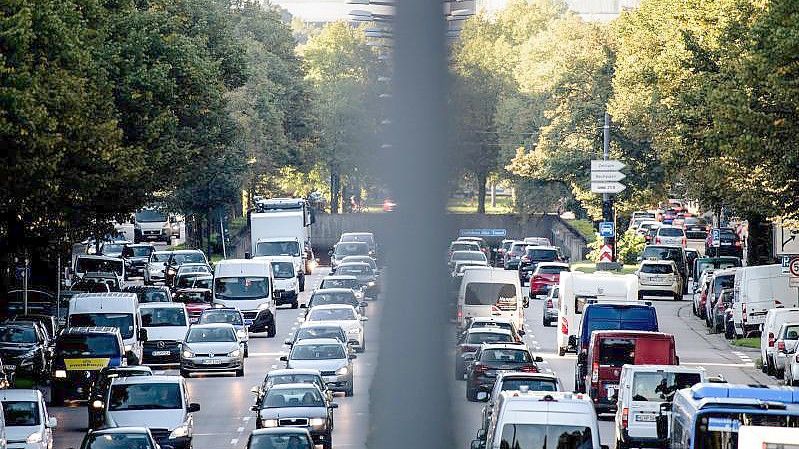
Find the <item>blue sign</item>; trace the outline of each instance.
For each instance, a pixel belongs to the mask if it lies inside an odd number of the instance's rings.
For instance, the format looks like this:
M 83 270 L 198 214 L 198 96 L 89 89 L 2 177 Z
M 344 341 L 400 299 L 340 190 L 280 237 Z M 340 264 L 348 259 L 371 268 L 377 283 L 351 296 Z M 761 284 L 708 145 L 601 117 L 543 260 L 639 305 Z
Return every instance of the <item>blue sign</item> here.
M 715 247 L 719 247 L 720 245 L 720 229 L 716 228 L 717 229 L 712 229 L 711 234 L 712 232 L 712 246 Z
M 458 232 L 460 237 L 505 237 L 507 233 L 506 229 L 462 229 Z
M 615 237 L 615 231 L 614 222 L 599 222 L 599 232 L 601 237 Z

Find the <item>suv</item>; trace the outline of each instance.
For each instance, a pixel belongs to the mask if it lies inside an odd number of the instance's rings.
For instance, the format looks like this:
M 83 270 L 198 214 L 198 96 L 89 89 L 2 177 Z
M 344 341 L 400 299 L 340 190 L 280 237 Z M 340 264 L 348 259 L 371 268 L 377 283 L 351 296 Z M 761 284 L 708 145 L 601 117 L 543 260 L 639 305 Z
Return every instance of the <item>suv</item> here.
M 507 270 L 517 270 L 519 266 L 519 262 L 521 258 L 525 251 L 525 249 L 528 245 L 522 241 L 514 241 L 504 255 L 504 268 Z
M 538 264 L 542 262 L 560 262 L 563 260 L 560 254 L 559 248 L 550 246 L 528 246 L 525 250 L 524 254 L 519 261 L 518 268 L 520 282 L 524 283 L 530 279 Z
M 682 292 L 683 294 L 687 293 L 688 270 L 685 253 L 683 248 L 679 246 L 657 245 L 647 245 L 642 253 L 641 260 L 671 260 L 676 264 L 677 270 L 681 278 Z
M 742 243 L 734 228 L 717 228 L 709 232 L 705 241 L 705 253 L 708 257 L 729 256 L 734 256 L 739 258 L 743 258 L 743 250 Z M 720 238 L 719 245 L 718 247 L 713 246 L 713 232 L 718 230 Z
M 252 410 L 257 412 L 256 429 L 282 427 L 303 428 L 309 431 L 315 445 L 322 445 L 324 449 L 332 449 L 333 410 L 339 406 L 335 403 L 329 402 L 325 394 L 316 385 L 309 383 L 290 383 L 275 385 L 268 389 L 259 405 L 253 406 Z
M 639 299 L 644 299 L 648 297 L 667 297 L 677 301 L 682 300 L 682 291 L 681 278 L 677 272 L 676 264 L 672 261 L 668 260 L 647 260 L 642 262 L 636 273 L 639 285 Z
M 126 244 L 122 249 L 121 256 L 124 260 L 126 265 L 126 276 L 130 277 L 139 276 L 144 277 L 151 254 L 155 252 L 155 248 L 152 244 L 146 243 L 140 243 L 138 244 Z
M 483 344 L 475 353 L 471 362 L 469 362 L 470 357 L 465 358 L 468 364 L 466 369 L 467 373 L 466 398 L 470 401 L 478 401 L 477 392 L 482 391 L 487 392 L 493 388 L 497 374 L 509 370 L 535 373 L 540 371 L 536 363 L 544 361 L 541 357 L 533 357 L 526 345 L 522 344 L 515 344 L 504 343 L 500 344 Z
M 33 322 L 0 323 L 0 355 L 4 363 L 3 368 L 7 373 L 13 372 L 12 378 L 15 382 L 21 378 L 38 383 L 42 383 L 47 380 L 47 375 L 50 365 L 51 355 L 46 332 L 41 324 Z

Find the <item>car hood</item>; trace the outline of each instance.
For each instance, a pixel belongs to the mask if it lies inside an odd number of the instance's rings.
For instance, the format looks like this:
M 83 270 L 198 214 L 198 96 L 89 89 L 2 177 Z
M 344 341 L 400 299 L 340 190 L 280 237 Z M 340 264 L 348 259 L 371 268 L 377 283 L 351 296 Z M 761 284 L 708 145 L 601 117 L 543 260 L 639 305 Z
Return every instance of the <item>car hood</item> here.
M 145 256 L 141 257 L 130 257 L 126 258 L 127 261 L 138 264 L 145 264 L 149 261 L 149 257 Z
M 329 360 L 289 360 L 288 364 L 288 368 L 295 369 L 315 369 L 321 371 L 335 371 L 343 367 L 347 366 L 348 362 L 342 359 L 333 359 Z
M 302 417 L 300 418 L 327 418 L 327 409 L 324 407 L 281 407 L 279 408 L 267 408 L 259 410 L 260 418 L 265 419 L 292 418 Z
M 0 354 L 5 355 L 12 356 L 16 356 L 36 349 L 38 346 L 31 344 L 20 345 L 4 343 L 5 344 L 0 344 Z
M 360 321 L 356 320 L 347 320 L 335 321 L 331 320 L 329 321 L 309 321 L 309 322 L 335 326 L 339 326 L 345 330 L 345 331 L 354 328 L 360 327 Z
M 223 355 L 239 348 L 239 342 L 213 342 L 201 343 L 197 343 L 187 343 L 186 346 L 190 348 L 192 352 L 203 354 L 208 354 L 212 353 L 214 354 Z
M 159 340 L 178 341 L 184 341 L 189 326 L 168 326 L 166 327 L 146 327 L 148 340 L 153 341 Z
M 185 414 L 182 409 L 160 410 L 154 410 L 115 411 L 110 411 L 106 414 L 110 417 L 109 427 L 127 427 L 129 426 L 136 427 L 159 428 L 171 430 L 183 424 L 185 420 Z
M 41 430 L 41 426 L 6 426 L 5 429 L 6 437 L 9 442 L 14 441 L 20 441 L 24 442 L 30 435 Z

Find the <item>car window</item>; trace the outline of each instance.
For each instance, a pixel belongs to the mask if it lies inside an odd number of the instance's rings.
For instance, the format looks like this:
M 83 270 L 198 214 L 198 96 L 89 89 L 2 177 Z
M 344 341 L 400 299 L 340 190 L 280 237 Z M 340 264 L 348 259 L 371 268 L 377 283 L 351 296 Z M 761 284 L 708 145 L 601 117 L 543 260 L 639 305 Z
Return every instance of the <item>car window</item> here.
M 451 251 L 480 251 L 479 245 L 472 243 L 461 242 L 459 243 L 453 243 L 450 248 Z
M 701 378 L 700 373 L 677 373 L 661 371 L 662 372 L 638 372 L 634 373 L 631 392 L 633 401 L 650 401 L 657 402 L 670 401 L 676 391 L 680 389 L 692 387 L 695 384 L 700 382 Z
M 253 449 L 312 449 L 313 447 L 306 435 L 301 435 L 293 434 L 289 435 L 273 434 L 252 434 L 247 447 Z
M 493 362 L 516 363 L 528 363 L 532 361 L 532 359 L 528 351 L 517 349 L 487 349 L 482 352 L 480 361 Z
M 186 340 L 187 343 L 206 342 L 234 342 L 238 340 L 235 333 L 232 328 L 196 328 L 192 326 L 189 331 Z
M 556 250 L 536 249 L 530 249 L 526 250 L 526 256 L 532 260 L 539 261 L 546 261 L 548 262 L 557 260 L 558 255 Z
M 183 401 L 181 396 L 180 385 L 176 383 L 144 383 L 140 384 L 116 384 L 111 386 L 111 391 L 109 399 L 109 411 L 127 411 L 142 410 L 165 409 L 182 409 L 183 405 Z
M 6 426 L 36 426 L 40 424 L 39 403 L 32 401 L 2 401 L 4 418 Z
M 480 332 L 478 333 L 470 333 L 468 337 L 466 342 L 467 344 L 478 345 L 484 343 L 500 343 L 513 341 L 512 340 L 509 334 L 498 333 Z
M 626 364 L 634 364 L 635 345 L 635 341 L 631 339 L 622 339 L 616 338 L 614 339 L 601 339 L 599 346 L 599 362 L 600 366 L 607 366 L 620 367 Z
M 335 288 L 355 288 L 357 285 L 357 279 L 324 279 L 321 285 L 320 284 L 320 289 Z
M 487 261 L 486 256 L 482 252 L 474 251 L 462 251 L 453 253 L 452 258 L 453 261 L 460 261 L 464 260 L 475 261 Z
M 682 229 L 678 228 L 670 228 L 662 227 L 661 229 L 660 227 L 658 234 L 659 236 L 672 237 L 680 237 L 684 236 L 684 233 Z
M 464 300 L 466 305 L 493 305 L 502 300 L 507 301 L 516 299 L 516 288 L 514 284 L 506 283 L 489 283 L 471 282 L 466 285 L 465 292 L 465 296 Z
M 323 398 L 317 388 L 290 388 L 270 389 L 263 401 L 263 408 L 300 407 L 324 407 L 325 405 Z
M 309 321 L 328 321 L 351 320 L 355 320 L 356 318 L 354 311 L 348 308 L 324 309 L 315 309 L 310 310 L 308 317 Z
M 799 339 L 799 325 L 789 325 L 784 328 L 782 333 L 783 339 L 790 340 L 795 340 Z
M 355 298 L 353 293 L 351 291 L 347 292 L 327 293 L 314 293 L 311 299 L 313 306 L 335 304 L 343 304 L 350 305 L 357 304 L 357 300 Z
M 504 379 L 501 386 L 501 391 L 506 391 L 519 390 L 523 386 L 527 387 L 529 391 L 558 391 L 557 382 L 553 379 L 524 379 L 526 378 L 514 379 Z
M 641 273 L 652 274 L 673 274 L 673 268 L 671 265 L 663 264 L 642 264 L 640 270 Z
M 74 357 L 117 357 L 120 353 L 119 341 L 115 335 L 109 334 L 89 334 L 85 335 L 62 335 L 58 340 L 56 346 L 56 352 L 65 358 Z
M 163 290 L 159 289 L 155 289 L 151 290 L 146 290 L 138 294 L 140 303 L 165 302 L 170 302 L 170 297 L 169 299 L 168 293 Z
M 369 248 L 367 244 L 359 242 L 353 242 L 351 243 L 339 243 L 335 246 L 335 250 L 334 254 L 338 257 L 353 255 L 368 255 Z
M 82 314 L 70 314 L 68 320 L 70 327 L 113 327 L 119 329 L 123 339 L 125 339 L 133 337 L 134 323 L 134 319 L 133 314 L 119 313 L 86 313 Z
M 168 307 L 170 308 L 141 308 L 140 310 L 143 326 L 148 327 L 183 326 L 187 326 L 186 314 L 182 308 Z
M 310 344 L 306 345 L 297 345 L 292 349 L 290 358 L 293 360 L 320 360 L 343 359 L 347 357 L 343 346 L 339 344 Z
M 502 433 L 499 448 L 520 449 L 575 448 L 579 449 L 593 447 L 591 427 L 586 426 L 531 424 L 505 424 L 502 429 Z
M 297 332 L 295 340 L 325 338 L 332 338 L 344 342 L 347 340 L 341 328 L 332 328 L 308 327 L 306 328 L 300 328 Z
M 210 304 L 212 301 L 211 295 L 204 292 L 178 292 L 174 298 L 174 301 L 189 304 Z
M 476 328 L 495 327 L 501 329 L 512 330 L 512 326 L 510 323 L 500 322 L 477 321 L 472 323 L 471 328 Z
M 5 343 L 35 343 L 38 341 L 36 332 L 33 327 L 13 326 L 2 326 L 0 329 L 0 342 Z
M 568 267 L 562 266 L 539 266 L 538 269 L 539 274 L 558 274 L 565 271 L 567 272 L 570 271 Z
M 203 312 L 200 318 L 200 324 L 217 323 L 229 323 L 235 326 L 243 324 L 241 313 L 236 310 L 212 310 Z
M 290 262 L 272 262 L 272 266 L 274 277 L 277 279 L 289 279 L 294 277 L 294 265 Z
M 269 386 L 276 385 L 294 383 L 300 383 L 315 384 L 319 383 L 319 377 L 315 375 L 311 374 L 286 374 L 284 375 L 272 375 L 268 376 L 265 383 Z
M 150 261 L 151 263 L 160 262 L 166 262 L 169 260 L 171 253 L 169 252 L 155 252 L 151 254 Z
M 362 275 L 373 275 L 373 270 L 369 265 L 363 264 L 359 264 L 357 265 L 350 265 L 340 266 L 337 270 L 338 274 L 355 276 Z

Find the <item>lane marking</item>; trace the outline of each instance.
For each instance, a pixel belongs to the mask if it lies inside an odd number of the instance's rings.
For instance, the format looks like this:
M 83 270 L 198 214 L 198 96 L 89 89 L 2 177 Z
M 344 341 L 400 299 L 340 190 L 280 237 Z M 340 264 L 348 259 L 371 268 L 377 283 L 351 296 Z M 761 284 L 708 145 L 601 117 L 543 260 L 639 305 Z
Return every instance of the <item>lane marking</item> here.
M 230 444 L 232 445 L 236 445 L 238 442 L 238 438 L 233 438 L 235 439 L 231 439 Z
M 238 434 L 239 433 L 243 432 L 245 428 L 243 427 L 238 427 L 237 430 Z
M 249 352 L 249 357 L 254 357 L 252 356 L 259 357 L 263 357 L 276 356 L 285 355 L 285 352 Z

